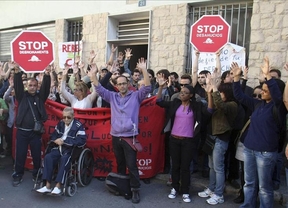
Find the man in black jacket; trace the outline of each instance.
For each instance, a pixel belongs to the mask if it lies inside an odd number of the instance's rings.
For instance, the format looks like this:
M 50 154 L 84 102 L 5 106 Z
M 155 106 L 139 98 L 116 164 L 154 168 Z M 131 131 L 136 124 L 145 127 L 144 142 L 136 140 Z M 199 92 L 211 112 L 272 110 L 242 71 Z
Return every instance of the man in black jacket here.
M 51 79 L 49 73 L 50 75 L 50 67 L 47 67 L 43 76 L 42 84 L 39 92 L 37 92 L 38 82 L 35 78 L 29 78 L 28 80 L 27 91 L 24 91 L 24 88 L 19 67 L 15 65 L 14 87 L 16 99 L 18 103 L 18 109 L 16 119 L 16 125 L 17 129 L 16 138 L 16 146 L 15 169 L 12 175 L 13 179 L 13 186 L 18 186 L 22 181 L 22 177 L 24 173 L 24 168 L 29 144 L 33 160 L 33 164 L 34 168 L 32 173 L 33 175 L 34 180 L 41 165 L 41 137 L 42 133 L 34 131 L 35 121 L 39 121 L 44 122 L 47 120 L 47 116 L 44 104 L 50 92 Z

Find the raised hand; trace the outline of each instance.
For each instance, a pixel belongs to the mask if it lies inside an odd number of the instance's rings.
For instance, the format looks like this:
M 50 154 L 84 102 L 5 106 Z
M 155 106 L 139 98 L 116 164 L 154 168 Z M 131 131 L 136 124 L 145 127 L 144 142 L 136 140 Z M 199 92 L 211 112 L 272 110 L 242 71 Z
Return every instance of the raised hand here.
M 63 70 L 63 75 L 67 75 L 69 70 L 69 65 L 65 63 L 64 66 L 65 68 Z
M 216 56 L 220 57 L 221 53 L 221 50 L 223 49 L 218 49 L 220 50 L 216 51 L 215 55 L 216 53 Z
M 248 77 L 248 71 L 249 69 L 246 65 L 243 69 L 242 67 L 243 75 L 243 77 L 246 81 Z
M 200 56 L 200 52 L 197 50 L 195 50 L 195 54 L 198 58 Z
M 9 81 L 9 85 L 12 87 L 14 87 L 14 78 L 12 77 L 10 77 L 8 81 Z
M 85 63 L 81 62 L 78 66 L 79 68 L 83 69 L 85 67 Z
M 119 62 L 123 62 L 124 55 L 121 51 L 120 53 L 119 51 L 117 59 Z
M 284 66 L 284 68 L 288 73 L 288 64 L 287 62 Z
M 90 60 L 92 60 L 93 61 L 97 54 L 96 54 L 94 50 L 91 50 L 90 53 Z
M 51 67 L 52 69 L 51 65 L 48 65 L 45 69 L 45 74 L 48 74 L 49 75 L 51 71 Z
M 116 46 L 115 48 L 113 43 L 111 46 L 111 53 L 115 53 L 117 49 L 117 48 Z
M 77 74 L 79 71 L 78 66 L 79 65 L 75 63 L 73 65 L 72 64 L 73 74 Z
M 159 86 L 164 86 L 164 85 L 167 81 L 166 79 L 165 81 L 164 74 L 163 73 L 159 73 L 161 74 L 157 75 L 157 79 Z
M 261 67 L 262 71 L 265 77 L 266 76 L 269 74 L 269 58 L 266 56 L 265 55 L 263 63 Z
M 75 57 L 74 64 L 77 64 L 78 65 L 80 61 L 81 60 L 79 55 L 78 55 Z
M 131 57 L 132 56 L 134 55 L 132 53 L 131 55 L 132 49 L 128 48 L 127 48 L 125 51 L 125 58 L 129 60 Z
M 142 57 L 139 59 L 138 60 L 137 67 L 140 72 L 142 73 L 142 70 L 147 70 L 146 66 L 147 68 L 146 60 Z
M 231 65 L 230 70 L 233 72 L 234 76 L 240 76 L 241 75 L 241 71 L 242 71 L 238 64 L 239 63 L 233 62 Z
M 89 65 L 90 70 L 89 70 L 87 74 L 89 77 L 91 81 L 96 75 L 98 71 L 98 68 L 96 63 L 93 63 Z

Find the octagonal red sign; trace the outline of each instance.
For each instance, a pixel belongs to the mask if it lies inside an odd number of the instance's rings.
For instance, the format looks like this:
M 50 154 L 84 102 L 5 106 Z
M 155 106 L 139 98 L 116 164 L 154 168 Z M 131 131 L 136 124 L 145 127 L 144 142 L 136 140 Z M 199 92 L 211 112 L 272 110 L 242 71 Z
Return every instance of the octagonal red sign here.
M 190 43 L 197 49 L 201 52 L 207 52 L 214 53 L 218 50 L 222 48 L 224 46 L 229 42 L 230 26 L 220 15 L 204 15 L 191 26 L 191 33 Z
M 19 65 L 24 71 L 28 73 L 43 72 L 47 66 L 51 64 L 54 60 L 54 47 L 53 43 L 43 32 L 39 31 L 21 31 L 11 42 L 12 61 L 14 61 L 19 64 Z

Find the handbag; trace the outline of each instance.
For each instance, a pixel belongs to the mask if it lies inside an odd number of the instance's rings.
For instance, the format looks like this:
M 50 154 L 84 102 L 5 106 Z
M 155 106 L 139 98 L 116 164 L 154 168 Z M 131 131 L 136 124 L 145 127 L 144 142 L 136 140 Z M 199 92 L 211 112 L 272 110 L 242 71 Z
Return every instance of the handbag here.
M 38 121 L 37 122 L 36 117 L 34 113 L 33 109 L 29 100 L 28 101 L 29 105 L 32 112 L 33 117 L 34 119 L 34 123 L 35 121 L 33 131 L 37 133 L 40 133 L 41 134 L 45 132 L 45 130 L 44 125 L 42 121 Z
M 143 151 L 143 148 L 140 142 L 135 138 L 131 139 L 133 138 L 127 138 L 121 137 L 121 139 L 122 139 L 130 145 L 130 146 L 134 151 L 141 152 Z
M 202 148 L 202 151 L 209 155 L 212 155 L 215 144 L 215 138 L 212 136 L 207 134 L 206 137 L 205 141 Z

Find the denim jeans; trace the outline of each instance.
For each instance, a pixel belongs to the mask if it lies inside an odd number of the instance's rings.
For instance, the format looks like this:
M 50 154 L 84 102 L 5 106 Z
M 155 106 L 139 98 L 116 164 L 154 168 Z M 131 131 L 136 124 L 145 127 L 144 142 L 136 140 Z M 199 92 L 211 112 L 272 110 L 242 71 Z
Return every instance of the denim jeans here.
M 130 179 L 130 186 L 135 189 L 140 188 L 140 179 L 137 164 L 137 152 L 130 147 L 130 145 L 119 137 L 116 137 L 112 136 L 112 142 L 114 154 L 116 158 L 117 168 L 118 173 L 123 174 L 121 175 L 126 175 L 126 167 L 128 168 Z
M 244 191 L 244 198 L 245 198 L 244 202 L 240 207 L 244 208 L 249 207 L 256 207 L 258 188 L 259 187 L 260 208 L 270 208 L 274 206 L 274 197 L 272 176 L 274 168 L 276 163 L 277 157 L 278 152 L 262 152 L 254 151 L 245 147 L 244 150 L 244 176 L 245 180 Z
M 210 170 L 209 179 L 209 186 L 208 188 L 216 194 L 216 195 L 221 196 L 223 195 L 225 184 L 225 167 L 224 162 L 225 156 L 224 156 L 227 150 L 228 146 L 228 142 L 223 141 L 216 137 L 215 144 L 212 155 L 213 156 L 209 155 L 209 166 Z

